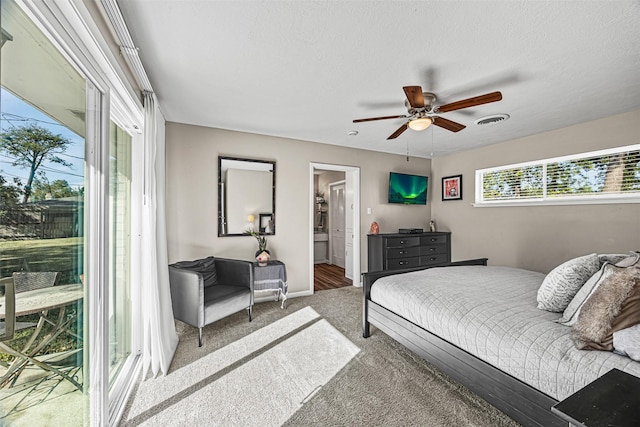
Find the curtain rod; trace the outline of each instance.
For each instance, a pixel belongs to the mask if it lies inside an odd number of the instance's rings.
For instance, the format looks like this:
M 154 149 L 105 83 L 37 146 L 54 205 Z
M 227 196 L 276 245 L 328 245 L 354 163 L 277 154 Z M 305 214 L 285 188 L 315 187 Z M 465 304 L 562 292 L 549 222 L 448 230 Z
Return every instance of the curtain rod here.
M 139 55 L 139 49 L 135 46 L 120 10 L 116 0 L 101 0 L 101 3 L 112 26 L 116 34 L 117 40 L 120 47 L 120 51 L 128 62 L 140 87 L 145 91 L 153 93 L 153 89 L 146 73 Z

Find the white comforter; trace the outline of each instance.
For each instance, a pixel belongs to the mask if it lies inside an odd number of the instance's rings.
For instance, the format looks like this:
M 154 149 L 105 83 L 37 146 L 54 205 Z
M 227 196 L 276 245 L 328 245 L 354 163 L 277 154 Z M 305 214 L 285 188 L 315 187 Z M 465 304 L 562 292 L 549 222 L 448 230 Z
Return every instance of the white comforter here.
M 506 267 L 463 266 L 435 268 L 415 272 L 384 277 L 375 282 L 371 290 L 371 299 L 395 313 L 558 400 L 562 400 L 614 367 L 640 377 L 640 363 L 610 352 L 577 350 L 570 337 L 571 328 L 552 322 L 561 315 L 536 308 L 536 293 L 544 278 L 542 273 Z

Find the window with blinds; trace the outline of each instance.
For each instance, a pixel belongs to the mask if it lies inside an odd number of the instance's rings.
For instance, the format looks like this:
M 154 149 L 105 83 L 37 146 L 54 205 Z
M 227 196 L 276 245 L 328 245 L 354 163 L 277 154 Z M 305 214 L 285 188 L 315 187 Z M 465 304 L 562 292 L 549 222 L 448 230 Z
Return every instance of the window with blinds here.
M 504 204 L 551 204 L 640 202 L 640 144 L 630 146 L 512 165 L 476 170 L 476 206 Z

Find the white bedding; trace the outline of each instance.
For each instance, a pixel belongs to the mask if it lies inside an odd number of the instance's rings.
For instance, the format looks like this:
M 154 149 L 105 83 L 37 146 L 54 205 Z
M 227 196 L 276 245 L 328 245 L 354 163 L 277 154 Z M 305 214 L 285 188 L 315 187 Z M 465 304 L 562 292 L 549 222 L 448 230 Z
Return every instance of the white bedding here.
M 536 294 L 545 274 L 515 268 L 487 266 L 459 266 L 435 268 L 384 277 L 376 281 L 371 288 L 371 300 L 397 314 L 556 399 L 562 400 L 614 367 L 640 377 L 640 363 L 610 352 L 577 350 L 570 337 L 571 328 L 552 322 L 562 315 L 537 309 Z

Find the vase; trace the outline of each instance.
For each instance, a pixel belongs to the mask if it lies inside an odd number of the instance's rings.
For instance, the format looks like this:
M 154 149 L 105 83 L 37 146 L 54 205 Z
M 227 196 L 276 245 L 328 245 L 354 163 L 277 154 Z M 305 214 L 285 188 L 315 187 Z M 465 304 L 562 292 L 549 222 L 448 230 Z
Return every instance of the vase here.
M 256 261 L 258 262 L 258 266 L 265 266 L 267 265 L 270 258 L 270 254 L 268 250 L 264 249 L 266 250 L 258 250 L 255 255 Z
M 379 227 L 378 223 L 374 221 L 375 222 L 372 222 L 370 229 L 370 233 L 374 235 L 377 235 L 379 232 Z

